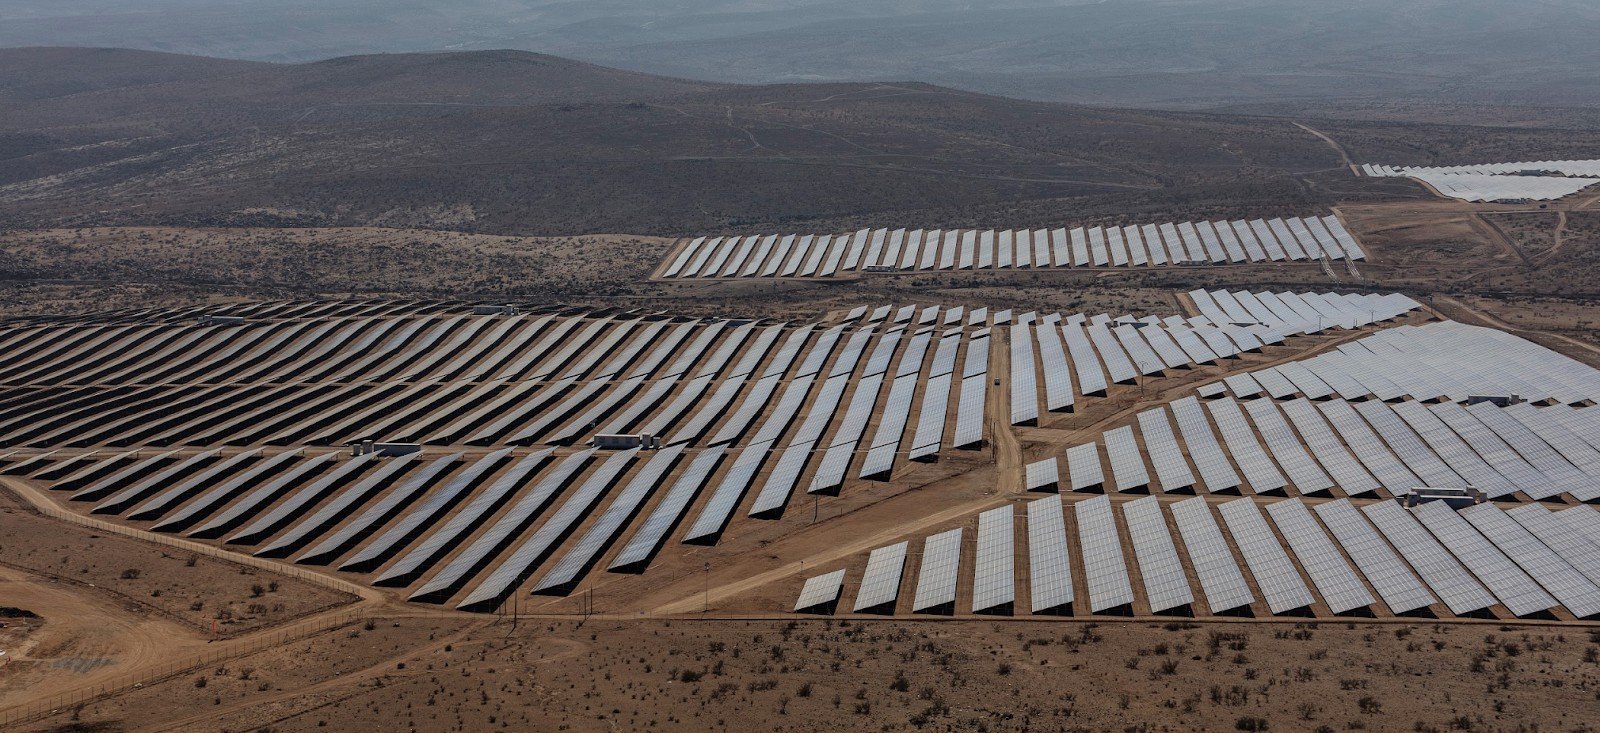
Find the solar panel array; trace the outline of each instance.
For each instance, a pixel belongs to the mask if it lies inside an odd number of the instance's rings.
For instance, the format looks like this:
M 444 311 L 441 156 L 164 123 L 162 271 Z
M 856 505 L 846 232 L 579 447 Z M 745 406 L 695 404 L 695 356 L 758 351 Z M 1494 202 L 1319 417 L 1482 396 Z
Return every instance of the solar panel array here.
M 36 455 L 8 464 L 22 475 L 54 475 L 54 486 L 98 512 L 221 541 L 261 555 L 367 574 L 370 583 L 408 588 L 412 600 L 488 611 L 525 584 L 535 593 L 568 594 L 593 569 L 638 573 L 669 540 L 714 542 L 741 505 L 763 518 L 781 512 L 801 479 L 816 492 L 838 492 L 868 461 L 868 441 L 887 448 L 871 458 L 884 472 L 983 440 L 990 323 L 1010 323 L 1010 313 L 937 307 L 859 308 L 841 320 L 807 323 L 678 318 L 628 311 L 478 309 L 470 303 L 356 303 L 237 305 L 53 320 L 17 319 L 0 326 L 0 445 L 19 444 Z M 392 458 L 299 450 L 301 446 L 338 445 L 360 438 L 421 444 L 424 454 Z M 662 436 L 662 451 L 608 453 L 580 447 L 594 435 L 618 432 Z M 738 273 L 772 241 L 708 256 L 702 266 Z M 851 261 L 832 241 L 825 257 L 797 260 L 796 271 Z M 908 394 L 913 419 L 889 429 L 880 418 Z M 463 463 L 464 454 L 426 455 L 431 446 L 487 448 Z M 197 320 L 199 316 L 240 316 L 242 321 Z M 46 460 L 66 446 L 65 460 Z
M 1371 177 L 1409 177 L 1424 182 L 1443 196 L 1476 202 L 1529 200 L 1538 201 L 1559 199 L 1577 192 L 1600 181 L 1600 160 L 1573 160 L 1569 161 L 1542 161 L 1451 166 L 1392 166 L 1365 164 L 1359 167 L 1362 173 Z
M 1086 227 L 1034 231 L 863 229 L 847 234 L 698 237 L 685 242 L 665 260 L 658 274 L 663 278 L 793 277 L 825 278 L 910 270 L 973 270 L 1087 267 L 1142 267 L 1227 264 L 1327 258 L 1361 260 L 1366 254 L 1337 217 L 1331 216 L 1244 221 L 1203 221 L 1117 227 Z
M 1555 512 L 1533 504 L 1507 512 L 1487 503 L 1458 512 L 1437 501 L 1409 510 L 1390 500 L 1357 506 L 1343 499 L 1309 505 L 1297 499 L 1267 500 L 1244 498 L 1213 505 L 1200 496 L 1171 502 L 1157 495 L 1120 501 L 1104 495 L 1065 505 L 1061 497 L 1050 496 L 1025 503 L 1027 612 L 1035 615 L 1238 614 L 1263 601 L 1260 613 L 1335 616 L 1382 610 L 1395 614 L 1445 614 L 1476 617 L 1499 603 L 1507 617 L 1535 615 L 1557 607 L 1581 619 L 1600 615 L 1600 511 L 1581 506 Z M 924 538 L 914 601 L 904 607 L 897 603 L 908 541 L 872 551 L 854 609 L 876 613 L 951 612 L 958 601 L 975 613 L 1025 613 L 1012 605 L 1018 594 L 1012 504 L 978 513 L 970 602 L 961 600 L 962 526 Z M 1081 572 L 1089 603 L 1075 610 L 1074 575 Z M 1136 591 L 1126 553 L 1131 550 L 1140 581 Z M 1199 609 L 1191 577 L 1198 579 L 1205 606 Z

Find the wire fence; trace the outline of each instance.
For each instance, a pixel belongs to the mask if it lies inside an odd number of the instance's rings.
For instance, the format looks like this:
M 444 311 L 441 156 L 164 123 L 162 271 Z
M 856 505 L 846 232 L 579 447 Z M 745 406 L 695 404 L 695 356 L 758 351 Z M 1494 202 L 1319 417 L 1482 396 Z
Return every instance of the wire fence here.
M 207 545 L 203 543 L 188 541 L 90 517 L 62 508 L 36 491 L 8 483 L 30 505 L 44 515 L 105 532 L 178 548 L 191 553 L 298 579 L 323 587 L 359 596 L 362 589 L 352 583 L 288 563 L 260 558 Z
M 321 616 L 262 633 L 209 645 L 204 652 L 149 667 L 143 667 L 72 691 L 28 701 L 0 712 L 0 730 L 9 730 L 20 723 L 72 711 L 106 697 L 138 688 L 175 676 L 211 667 L 219 663 L 241 658 L 320 633 L 368 620 L 365 613 L 353 610 L 348 612 Z
M 0 712 L 0 730 L 8 730 L 17 723 L 77 707 L 100 698 L 223 661 L 243 657 L 297 639 L 368 619 L 368 609 L 353 608 L 343 612 L 332 612 L 234 639 L 213 642 L 204 653 L 136 670 L 68 692 L 26 702 Z M 359 597 L 360 587 L 346 581 L 292 565 L 233 552 L 200 543 L 186 541 L 81 515 L 62 508 L 29 486 L 7 483 L 21 498 L 44 515 L 114 535 L 121 535 L 181 549 L 194 554 L 294 578 Z

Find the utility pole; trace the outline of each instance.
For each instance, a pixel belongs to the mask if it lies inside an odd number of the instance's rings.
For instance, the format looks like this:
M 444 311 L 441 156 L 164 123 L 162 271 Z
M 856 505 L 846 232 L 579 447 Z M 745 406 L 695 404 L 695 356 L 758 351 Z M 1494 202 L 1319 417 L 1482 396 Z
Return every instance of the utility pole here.
M 703 615 L 709 613 L 709 563 L 707 560 L 703 564 L 704 596 Z

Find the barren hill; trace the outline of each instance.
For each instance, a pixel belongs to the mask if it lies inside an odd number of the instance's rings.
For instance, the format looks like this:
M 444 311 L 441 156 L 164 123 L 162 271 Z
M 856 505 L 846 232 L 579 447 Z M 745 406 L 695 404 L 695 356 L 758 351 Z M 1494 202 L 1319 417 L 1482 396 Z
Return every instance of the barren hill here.
M 1041 225 L 1102 213 L 1310 206 L 1378 191 L 1421 193 L 1408 183 L 1351 180 L 1334 149 L 1286 119 L 1112 110 L 1007 99 L 915 83 L 730 86 L 637 74 L 536 54 L 506 51 L 349 57 L 304 64 L 257 64 L 131 52 L 34 49 L 8 52 L 0 88 L 12 88 L 14 100 L 0 109 L 0 225 L 22 227 L 114 224 L 434 227 L 514 234 L 632 233 L 664 234 L 810 223 L 819 226 L 884 216 L 932 226 L 1006 217 L 1018 225 Z M 16 93 L 31 67 L 58 69 L 49 87 Z M 1434 148 L 1472 137 L 1433 129 Z M 1377 139 L 1384 129 L 1372 126 L 1359 136 Z

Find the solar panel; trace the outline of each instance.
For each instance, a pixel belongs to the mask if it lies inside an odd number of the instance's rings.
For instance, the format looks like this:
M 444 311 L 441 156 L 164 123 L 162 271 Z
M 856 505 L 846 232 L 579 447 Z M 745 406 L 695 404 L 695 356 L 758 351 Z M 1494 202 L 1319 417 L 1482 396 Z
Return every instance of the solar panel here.
M 1208 222 L 1196 222 L 1193 226 L 1201 240 L 1208 257 L 1212 263 L 1220 263 L 1228 260 L 1228 254 L 1219 239 L 1214 230 Z
M 1414 516 L 1393 502 L 1378 502 L 1363 506 L 1361 510 L 1407 561 L 1455 615 L 1466 615 L 1480 611 L 1496 603 L 1496 599 L 1420 524 Z
M 1053 457 L 1029 463 L 1025 467 L 1026 491 L 1038 491 L 1055 490 L 1059 484 L 1059 473 L 1057 460 Z
M 1045 406 L 1048 411 L 1070 410 L 1075 400 L 1069 367 L 1058 327 L 1052 323 L 1043 323 L 1035 327 L 1037 336 L 1045 387 Z
M 1487 503 L 1464 508 L 1458 513 L 1520 568 L 1577 617 L 1588 618 L 1600 613 L 1600 589 L 1543 543 L 1537 537 L 1495 505 Z
M 870 554 L 860 587 L 855 600 L 853 611 L 859 613 L 881 608 L 890 613 L 898 597 L 908 546 L 907 541 L 894 544 L 874 549 Z
M 1135 368 L 1133 363 L 1109 328 L 1102 324 L 1094 324 L 1087 328 L 1088 335 L 1109 373 L 1112 381 L 1119 384 L 1135 384 L 1139 373 Z M 1068 344 L 1071 345 L 1071 331 L 1063 331 L 1069 336 Z M 1092 394 L 1085 387 L 1084 394 Z
M 639 450 L 634 449 L 614 454 L 608 458 L 585 479 L 532 535 L 521 543 L 456 606 L 462 609 L 489 609 L 508 593 L 554 550 L 555 546 L 567 537 L 629 466 Z M 463 560 L 464 553 L 438 574 L 442 576 Z M 430 583 L 439 580 L 437 575 Z
M 1215 341 L 1210 342 L 1199 332 L 1182 323 L 1171 323 L 1161 332 L 1148 328 L 1142 332 L 1153 344 L 1166 343 L 1169 339 L 1179 350 L 1174 352 L 1169 346 L 1165 352 L 1159 345 L 1157 350 L 1162 353 L 1164 361 L 1181 357 L 1187 362 L 1205 365 L 1215 364 L 1222 356 L 1236 354 L 1238 349 L 1215 329 L 1208 329 L 1204 332 L 1210 335 Z M 1222 351 L 1216 351 L 1212 347 L 1215 342 L 1220 342 Z
M 957 420 L 952 443 L 955 448 L 977 448 L 983 440 L 983 418 L 988 382 L 987 373 L 964 378 L 961 383 Z
M 395 551 L 409 542 L 425 527 L 430 526 L 459 501 L 467 496 L 481 479 L 510 455 L 512 449 L 503 449 L 484 456 L 431 492 L 408 513 L 377 538 L 368 542 L 355 554 L 338 567 L 342 570 L 361 572 L 368 571 L 389 560 Z
M 1182 564 L 1166 524 L 1158 498 L 1151 496 L 1123 504 L 1123 510 L 1151 612 L 1156 613 L 1190 605 L 1194 599 Z
M 1331 401 L 1318 404 L 1318 408 L 1339 433 L 1352 452 L 1382 485 L 1384 489 L 1396 496 L 1403 496 L 1424 483 L 1392 454 L 1382 441 L 1360 417 L 1348 403 L 1341 401 Z
M 944 243 L 939 250 L 939 269 L 944 270 L 951 269 L 955 267 L 957 242 L 955 242 L 955 232 L 944 232 Z
M 1531 578 L 1461 516 L 1442 502 L 1430 502 L 1418 506 L 1412 510 L 1413 515 L 1515 615 L 1523 616 L 1544 611 L 1556 605 L 1556 601 Z
M 1038 392 L 1035 373 L 1036 363 L 1033 342 L 1033 328 L 1026 326 L 1010 328 L 1011 401 L 1010 412 L 1010 425 L 1031 424 L 1038 418 Z
M 1459 436 L 1463 445 L 1467 445 L 1498 474 L 1511 482 L 1511 488 L 1520 489 L 1536 500 L 1561 494 L 1561 487 L 1552 479 L 1529 463 L 1508 444 L 1459 404 L 1452 401 L 1428 406 L 1429 411 Z
M 443 475 L 457 463 L 463 454 L 457 453 L 436 459 L 410 477 L 357 517 L 341 527 L 334 533 L 296 559 L 297 563 L 319 564 L 328 562 L 351 547 L 355 543 L 380 527 L 404 506 L 427 489 L 435 479 Z M 294 454 L 280 454 L 281 457 Z
M 978 519 L 977 542 L 975 556 L 975 575 L 972 605 L 972 613 L 1008 611 L 1015 598 L 1015 565 L 1012 509 L 1009 504 L 980 513 Z
M 624 525 L 633 518 L 648 498 L 664 482 L 666 475 L 676 463 L 682 452 L 682 446 L 674 446 L 655 453 L 586 532 L 549 571 L 535 583 L 534 592 L 538 592 L 566 587 L 577 581 L 579 577 L 611 542 Z
M 152 528 L 156 531 L 181 531 L 206 517 L 250 487 L 259 476 L 283 464 L 275 458 L 257 467 L 263 472 L 247 471 L 234 477 L 223 485 L 207 491 Z M 241 511 L 226 511 L 231 519 L 241 519 L 248 509 L 277 494 L 290 484 L 322 470 L 326 463 L 333 460 L 333 453 L 325 453 L 297 464 L 252 492 L 250 498 L 243 499 L 246 508 Z M 230 529 L 230 523 L 210 522 L 206 527 L 205 536 L 213 536 Z
M 1595 545 L 1600 546 L 1600 514 L 1586 506 L 1579 506 L 1555 512 L 1555 516 L 1561 520 L 1564 524 L 1587 539 Z
M 1293 564 L 1262 516 L 1253 499 L 1246 498 L 1223 503 L 1217 507 L 1274 615 L 1311 606 L 1314 599 Z
M 1343 558 L 1337 548 L 1303 504 L 1296 498 L 1267 505 L 1266 510 L 1331 611 L 1337 614 L 1371 606 L 1375 601 L 1361 580 Z
M 1195 486 L 1195 478 L 1183 456 L 1164 409 L 1156 408 L 1138 413 L 1138 425 L 1162 491 L 1170 492 L 1189 488 Z
M 1230 262 L 1243 262 L 1258 258 L 1251 257 L 1236 235 L 1229 223 L 1225 221 L 1210 222 L 1227 253 Z
M 759 247 L 746 261 L 743 268 L 738 274 L 742 277 L 751 277 L 756 276 L 764 262 L 766 262 L 769 255 L 773 250 L 778 240 L 778 235 L 769 235 L 761 239 Z
M 1461 486 L 1467 483 L 1447 466 L 1386 404 L 1369 401 L 1354 404 L 1354 409 L 1362 415 L 1408 468 L 1429 485 L 1436 486 Z M 1337 402 L 1330 402 L 1322 405 L 1326 414 L 1330 405 L 1344 404 Z M 1399 493 L 1408 493 L 1412 487 L 1407 487 Z
M 913 612 L 923 612 L 954 605 L 960 557 L 962 529 L 957 528 L 925 538 L 916 591 L 912 607 Z
M 1394 614 L 1403 614 L 1429 606 L 1435 602 L 1434 596 L 1406 569 L 1406 565 L 1348 500 L 1342 499 L 1332 502 L 1321 503 L 1312 508 Z
M 1422 437 L 1429 447 L 1457 474 L 1463 478 L 1471 485 L 1482 489 L 1493 498 L 1515 492 L 1516 487 L 1485 462 L 1435 415 L 1419 403 L 1407 401 L 1390 405 L 1394 412 Z
M 1179 222 L 1175 229 L 1186 251 L 1186 260 L 1194 263 L 1204 263 L 1210 261 L 1210 257 L 1192 222 Z
M 322 457 L 312 459 L 240 497 L 216 515 L 209 517 L 209 521 L 187 533 L 191 537 L 214 538 L 232 529 L 259 510 L 280 497 L 283 493 L 303 479 L 309 478 L 313 471 L 320 470 L 322 460 L 334 454 L 327 454 Z M 327 482 L 336 480 L 366 467 L 367 455 L 339 463 L 328 473 L 318 478 L 318 482 Z M 215 494 L 209 494 L 184 508 L 192 509 L 202 505 Z M 183 518 L 184 512 L 179 513 L 169 523 Z
M 1558 513 L 1554 513 L 1539 504 L 1529 504 L 1506 510 L 1505 514 L 1513 519 L 1592 583 L 1600 583 L 1600 546 L 1589 540 L 1580 530 L 1564 521 Z
M 315 481 L 303 487 L 278 503 L 254 522 L 237 532 L 225 541 L 229 544 L 254 544 L 265 540 L 318 502 L 331 495 L 337 498 L 349 494 L 370 494 L 370 484 L 391 475 L 394 471 L 405 466 L 404 461 L 400 461 L 400 466 L 385 465 L 372 475 L 357 482 L 346 484 L 345 479 L 359 474 L 366 466 L 358 459 L 353 459 Z
M 104 500 L 93 509 L 93 513 L 118 513 L 132 504 L 142 499 L 155 490 L 170 486 L 176 477 L 185 474 L 216 456 L 218 448 L 194 455 L 186 460 L 177 462 L 165 470 L 149 476 L 133 486 L 124 489 Z M 204 470 L 183 480 L 179 485 L 181 495 L 189 495 L 202 484 L 229 473 L 259 456 L 260 450 L 248 450 L 209 466 Z
M 387 485 L 393 479 L 411 468 L 411 464 L 419 453 L 393 459 L 359 482 L 334 494 L 332 498 L 316 512 L 295 524 L 269 544 L 257 550 L 254 555 L 266 557 L 281 557 L 299 548 L 346 517 L 353 508 L 364 502 Z M 258 525 L 269 525 L 269 520 L 263 519 Z
M 804 266 L 809 258 L 813 256 L 814 244 L 816 239 L 815 235 L 802 235 L 795 244 L 789 258 L 778 273 L 780 277 L 789 277 L 798 275 L 802 266 Z
M 1130 264 L 1134 266 L 1144 266 L 1149 264 L 1149 257 L 1138 228 L 1134 226 L 1125 226 L 1122 230 L 1122 235 L 1128 249 Z
M 726 451 L 725 446 L 715 446 L 704 450 L 694 457 L 646 520 L 640 524 L 623 548 L 613 559 L 607 569 L 617 571 L 647 562 L 662 544 L 666 536 L 680 520 L 685 510 L 707 483 Z
M 1199 580 L 1212 614 L 1220 614 L 1249 605 L 1254 602 L 1254 597 L 1204 498 L 1196 497 L 1171 504 L 1171 511 Z
M 799 612 L 828 607 L 837 602 L 840 595 L 845 575 L 845 569 L 840 569 L 830 573 L 810 578 L 806 581 L 796 602 L 793 611 Z
M 1119 267 L 1126 266 L 1129 261 L 1126 245 L 1123 240 L 1121 228 L 1117 227 L 1108 227 L 1105 231 L 1106 245 L 1110 255 L 1110 265 Z
M 1147 375 L 1161 375 L 1165 367 L 1164 363 L 1151 347 L 1139 336 L 1139 331 L 1130 324 L 1123 324 L 1111 330 L 1131 358 L 1140 374 Z
M 1069 236 L 1065 228 L 1051 229 L 1050 236 L 1052 262 L 1055 267 L 1065 267 L 1073 265 Z
M 1225 398 L 1205 403 L 1221 432 L 1225 443 L 1253 491 L 1260 493 L 1282 489 L 1287 485 L 1286 480 L 1256 440 L 1254 434 L 1235 401 Z
M 1313 460 L 1301 445 L 1299 438 L 1288 425 L 1275 403 L 1267 400 L 1253 400 L 1245 403 L 1245 408 L 1280 466 L 1282 466 L 1297 489 L 1303 494 L 1325 492 L 1333 486 L 1333 482 Z
M 1063 512 L 1060 497 L 1053 496 L 1027 503 L 1031 612 L 1037 615 L 1058 610 L 1072 604 L 1074 596 Z
M 706 237 L 698 237 L 688 243 L 671 262 L 667 269 L 662 273 L 662 277 L 675 277 L 679 275 L 691 259 L 696 255 L 698 250 L 705 242 Z
M 1015 236 L 1013 230 L 1007 230 L 999 233 L 995 251 L 994 268 L 1004 268 L 1019 267 L 1023 264 L 1013 260 L 1016 250 Z
M 1240 478 L 1222 450 L 1198 401 L 1192 397 L 1186 397 L 1172 402 L 1171 407 L 1181 434 L 1207 491 L 1218 492 L 1240 488 Z
M 432 531 L 425 539 L 374 579 L 374 585 L 408 585 L 479 527 L 517 491 L 522 489 L 527 478 L 546 463 L 553 451 L 548 449 L 525 456 L 483 490 L 446 522 Z M 542 501 L 529 501 L 530 496 L 526 496 L 507 512 L 507 516 L 516 518 L 502 521 L 519 531 L 542 505 Z M 489 531 L 503 536 L 507 533 L 498 524 Z M 536 488 L 534 495 L 542 493 Z M 547 498 L 549 489 L 542 495 Z
M 924 242 L 933 242 L 936 249 L 937 238 L 939 231 L 929 232 L 925 238 L 923 230 L 918 229 L 911 232 L 907 235 L 900 251 L 900 257 L 897 267 L 902 270 L 914 269 L 918 262 L 918 255 Z
M 1307 447 L 1312 454 L 1331 475 L 1337 486 L 1348 495 L 1355 496 L 1370 493 L 1379 488 L 1379 484 L 1371 475 L 1349 452 L 1312 403 L 1302 398 L 1297 398 L 1281 404 L 1284 411 L 1304 439 Z
M 1074 508 L 1090 600 L 1090 611 L 1094 613 L 1131 604 L 1134 598 L 1109 497 L 1099 496 L 1091 499 L 1075 503 Z
M 1142 452 L 1133 434 L 1131 426 L 1122 426 L 1103 433 L 1103 438 L 1111 464 L 1114 483 L 1117 491 L 1129 491 L 1148 487 L 1149 476 L 1142 458 Z
M 1079 389 L 1083 395 L 1097 396 L 1105 396 L 1107 389 L 1106 377 L 1089 339 L 1082 327 L 1076 324 L 1061 325 L 1061 332 L 1071 357 L 1071 362 L 1077 377 Z
M 1595 482 L 1581 468 L 1568 460 L 1559 450 L 1503 409 L 1488 401 L 1466 406 L 1466 411 L 1495 433 L 1560 488 L 1569 492 L 1581 500 L 1589 500 L 1593 497 L 1588 495 Z
M 1293 236 L 1281 218 L 1274 218 L 1265 222 L 1284 250 L 1289 260 L 1300 260 L 1308 258 L 1306 253 Z
M 1184 241 L 1178 234 L 1178 227 L 1174 227 L 1169 221 L 1157 227 L 1162 233 L 1162 237 L 1166 242 L 1166 253 L 1173 264 L 1180 264 L 1195 261 L 1184 248 Z
M 1103 229 L 1099 227 L 1089 228 L 1087 233 L 1091 256 L 1091 264 L 1097 267 L 1109 266 L 1110 259 Z
M 1033 250 L 1032 263 L 1034 267 L 1046 268 L 1051 266 L 1051 244 L 1049 231 L 1043 229 L 1033 230 L 1031 238 Z
M 1096 443 L 1091 442 L 1069 448 L 1066 454 L 1071 490 L 1077 491 L 1097 489 L 1103 486 L 1104 482 L 1102 467 Z
M 1082 227 L 1072 229 L 1070 233 L 1073 266 L 1083 267 L 1090 265 L 1091 261 L 1089 244 L 1087 234 Z

